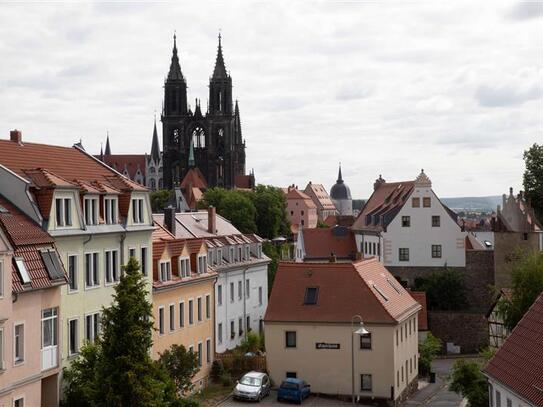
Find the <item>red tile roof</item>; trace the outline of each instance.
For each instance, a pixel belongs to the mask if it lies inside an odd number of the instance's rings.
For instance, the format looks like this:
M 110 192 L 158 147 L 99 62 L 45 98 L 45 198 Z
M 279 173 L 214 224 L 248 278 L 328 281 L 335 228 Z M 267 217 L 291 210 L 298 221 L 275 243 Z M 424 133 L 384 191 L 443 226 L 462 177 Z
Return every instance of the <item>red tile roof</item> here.
M 543 292 L 537 299 L 511 333 L 502 346 L 484 369 L 485 373 L 510 389 L 522 398 L 537 406 L 543 406 Z
M 236 188 L 245 189 L 250 189 L 253 187 L 252 182 L 253 177 L 250 175 L 236 175 L 235 178 L 235 183 L 234 183 Z
M 338 225 L 340 226 L 351 227 L 355 221 L 355 217 L 351 215 L 329 215 L 324 221 L 325 224 L 331 227 Z
M 314 184 L 310 181 L 306 187 L 304 191 L 308 196 L 311 196 L 310 190 L 311 191 L 320 204 L 323 210 L 335 210 L 336 208 L 324 186 L 321 184 Z
M 396 323 L 419 311 L 421 307 L 384 267 L 375 258 L 351 263 L 280 263 L 264 320 L 268 322 L 350 322 L 353 315 L 360 315 L 365 323 Z M 318 287 L 318 299 L 316 305 L 303 305 L 306 287 Z
M 118 172 L 123 173 L 125 168 L 127 169 L 129 176 L 132 180 L 134 179 L 138 168 L 144 177 L 146 176 L 146 161 L 145 163 L 146 156 L 143 154 L 135 154 L 133 155 L 104 155 L 103 160 L 106 164 L 118 171 Z M 96 158 L 100 159 L 100 156 L 96 156 Z
M 29 290 L 44 288 L 66 283 L 67 279 L 66 274 L 63 280 L 55 281 L 51 279 L 46 269 L 40 254 L 40 249 L 55 249 L 54 239 L 37 224 L 20 211 L 6 199 L 0 196 L 0 206 L 5 209 L 0 212 L 0 226 L 4 231 L 14 249 L 14 258 L 22 258 L 29 275 L 31 281 L 29 286 L 24 286 L 15 265 L 12 265 L 12 291 L 19 293 Z
M 428 331 L 428 323 L 427 306 L 426 293 L 423 291 L 410 291 L 411 296 L 420 304 L 422 308 L 418 315 L 418 327 L 419 331 Z
M 319 259 L 324 260 L 329 258 L 333 252 L 338 259 L 349 259 L 354 260 L 357 251 L 354 233 L 350 229 L 343 227 L 335 227 L 331 228 L 324 228 L 302 229 L 306 259 Z
M 181 188 L 194 188 L 207 189 L 208 187 L 207 183 L 204 176 L 197 166 L 188 170 L 180 185 Z

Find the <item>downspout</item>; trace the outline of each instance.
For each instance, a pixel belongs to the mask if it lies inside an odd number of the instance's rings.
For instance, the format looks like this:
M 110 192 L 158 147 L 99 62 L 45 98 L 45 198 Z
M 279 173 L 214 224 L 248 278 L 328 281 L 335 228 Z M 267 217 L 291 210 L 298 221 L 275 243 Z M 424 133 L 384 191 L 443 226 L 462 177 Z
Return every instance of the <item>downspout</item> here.
M 247 306 L 246 302 L 247 300 L 246 294 L 247 292 L 247 287 L 246 272 L 248 268 L 249 267 L 245 267 L 243 270 L 243 282 L 244 290 L 243 294 L 244 302 L 243 300 L 244 312 L 243 310 L 244 318 L 245 329 L 244 332 L 244 339 L 247 340 L 247 333 L 248 329 L 246 316 L 247 316 L 246 310 Z
M 125 264 L 124 259 L 124 242 L 126 238 L 126 232 L 123 232 L 120 237 L 120 253 L 121 251 L 120 260 L 121 264 Z

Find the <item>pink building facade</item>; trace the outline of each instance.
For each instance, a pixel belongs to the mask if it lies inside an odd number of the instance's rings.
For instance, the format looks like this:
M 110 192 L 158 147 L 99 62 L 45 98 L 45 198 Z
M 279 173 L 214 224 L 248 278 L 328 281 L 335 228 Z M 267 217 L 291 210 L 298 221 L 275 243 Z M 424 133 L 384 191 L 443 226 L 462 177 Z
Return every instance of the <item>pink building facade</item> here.
M 287 203 L 287 215 L 294 233 L 299 227 L 308 228 L 316 228 L 318 218 L 316 205 L 308 195 L 301 191 L 295 186 L 289 186 L 287 190 L 285 191 Z
M 59 342 L 59 320 L 60 286 L 66 283 L 66 274 L 57 254 L 52 237 L 35 224 L 7 201 L 0 197 L 0 374 L 0 406 L 58 406 Z

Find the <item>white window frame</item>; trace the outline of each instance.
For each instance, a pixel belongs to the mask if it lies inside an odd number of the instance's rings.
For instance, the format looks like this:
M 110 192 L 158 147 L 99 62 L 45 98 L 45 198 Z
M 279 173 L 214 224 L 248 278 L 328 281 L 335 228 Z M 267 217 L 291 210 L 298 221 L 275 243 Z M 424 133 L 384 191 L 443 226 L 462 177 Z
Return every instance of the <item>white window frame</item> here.
M 184 301 L 180 301 L 179 304 L 179 319 L 180 329 L 183 329 L 185 326 L 185 303 Z
M 92 252 L 85 252 L 84 255 L 85 284 L 85 290 L 95 289 L 100 287 L 100 254 L 97 250 Z M 90 255 L 91 262 L 90 271 L 92 278 L 92 284 L 88 284 L 89 279 L 87 277 L 87 255 Z M 94 272 L 96 266 L 96 276 Z
M 175 305 L 174 303 L 170 303 L 169 306 L 169 332 L 174 332 L 176 329 L 175 310 Z
M 101 314 L 98 310 L 94 312 L 88 313 L 84 315 L 84 325 L 85 323 L 84 330 L 85 340 L 93 343 L 100 334 L 100 324 Z M 88 330 L 87 320 L 90 316 L 92 322 L 91 325 L 91 331 Z
M 200 297 L 197 297 L 197 322 L 199 323 L 203 321 L 203 305 L 202 296 L 198 296 Z
M 193 298 L 189 298 L 188 303 L 188 315 L 189 319 L 188 320 L 188 324 L 189 326 L 194 325 L 194 300 Z
M 191 272 L 190 267 L 190 257 L 186 256 L 180 256 L 179 259 L 179 275 L 181 278 L 190 277 Z
M 25 321 L 18 321 L 13 324 L 13 366 L 19 366 L 25 363 L 26 352 L 25 329 Z M 22 338 L 22 358 L 17 358 L 17 329 L 18 325 L 23 327 Z
M 263 305 L 263 287 L 261 286 L 260 285 L 258 290 L 259 294 L 259 305 Z
M 251 246 L 247 245 L 245 247 L 245 259 L 246 261 L 250 260 L 250 247 Z
M 67 197 L 55 197 L 55 223 L 57 228 L 72 227 L 72 197 L 65 198 Z M 59 217 L 59 211 L 60 213 L 60 220 Z M 66 208 L 70 208 L 67 211 Z
M 222 286 L 223 288 L 222 284 L 218 284 L 220 285 L 217 285 L 217 306 L 222 306 L 222 295 L 223 293 Z
M 132 198 L 132 219 L 134 224 L 140 224 L 144 223 L 144 199 L 142 198 Z
M 240 280 L 238 282 L 238 300 L 241 300 L 243 297 L 243 282 L 244 281 Z
M 68 355 L 69 357 L 74 356 L 79 354 L 79 344 L 80 340 L 79 335 L 80 337 L 79 328 L 79 317 L 72 317 L 74 318 L 69 318 L 67 322 L 68 326 L 68 335 L 67 339 L 68 345 Z M 76 351 L 72 353 L 71 345 L 70 340 L 71 342 L 71 322 L 75 322 L 74 321 L 76 322 L 75 327 L 76 325 L 75 339 Z
M 141 246 L 140 249 L 140 263 L 141 271 L 144 276 L 147 276 L 148 274 L 147 270 L 149 261 L 149 251 L 147 246 Z M 142 254 L 145 253 L 145 256 Z
M 217 250 L 217 260 L 216 264 L 220 265 L 221 263 L 222 265 L 223 258 L 222 254 L 222 250 L 223 249 L 219 248 Z
M 218 339 L 218 343 L 221 344 L 222 344 L 223 340 L 223 326 L 222 322 L 218 324 L 217 333 Z
M 163 306 L 159 306 L 158 309 L 158 332 L 159 336 L 163 336 L 165 333 L 165 307 Z
M 98 225 L 99 219 L 99 206 L 98 197 L 94 196 L 84 197 L 84 219 L 86 225 L 91 226 Z
M 68 253 L 67 256 L 67 269 L 69 281 L 68 286 L 68 293 L 75 293 L 79 291 L 79 282 L 78 261 L 78 257 L 79 257 L 77 253 Z M 71 288 L 71 282 L 72 280 L 70 274 L 70 259 L 74 257 L 74 271 L 75 279 L 73 279 L 73 280 L 75 284 L 75 288 Z
M 45 339 L 44 332 L 44 324 L 48 321 L 52 321 L 51 332 L 52 340 L 52 344 L 47 346 L 47 348 L 58 346 L 59 340 L 58 335 L 59 337 L 59 311 L 57 307 L 53 307 L 46 309 L 42 309 L 41 314 L 41 326 L 40 324 L 41 330 L 41 350 L 45 349 L 44 340 Z M 51 309 L 51 316 L 44 317 L 44 312 Z
M 197 355 L 198 367 L 200 367 L 200 369 L 203 365 L 203 342 L 201 341 L 200 340 L 197 344 L 198 353 Z
M 105 282 L 104 282 L 106 286 L 116 284 L 120 279 L 120 262 L 119 249 L 109 249 L 104 251 L 104 256 L 105 272 L 104 274 Z M 107 258 L 109 253 L 109 259 Z M 113 254 L 116 253 L 116 255 Z
M 130 259 L 132 257 L 135 257 L 133 258 L 137 259 L 137 252 L 136 247 L 131 246 L 131 247 L 128 248 L 128 259 Z M 131 254 L 132 251 L 133 255 L 133 256 Z
M 208 320 L 211 318 L 211 296 L 210 294 L 206 294 L 205 297 L 205 319 Z
M 169 261 L 159 261 L 159 275 L 160 281 L 171 281 L 172 277 L 171 272 L 171 261 L 167 260 Z
M 246 298 L 250 298 L 250 279 L 246 279 L 245 282 L 245 294 Z
M 18 396 L 13 399 L 13 407 L 15 407 L 17 403 L 17 402 L 22 400 L 22 407 L 25 407 L 25 396 Z
M 235 299 L 235 287 L 234 282 L 230 282 L 230 302 L 233 303 Z
M 14 259 L 21 278 L 23 284 L 26 284 L 31 282 L 31 280 L 23 258 L 21 257 L 15 257 Z
M 198 274 L 202 274 L 207 272 L 207 255 L 203 254 L 205 255 L 198 255 L 197 258 L 197 272 Z
M 104 220 L 106 224 L 110 225 L 118 223 L 118 198 L 116 197 L 106 196 L 108 197 L 104 197 L 104 202 L 103 207 L 104 213 Z

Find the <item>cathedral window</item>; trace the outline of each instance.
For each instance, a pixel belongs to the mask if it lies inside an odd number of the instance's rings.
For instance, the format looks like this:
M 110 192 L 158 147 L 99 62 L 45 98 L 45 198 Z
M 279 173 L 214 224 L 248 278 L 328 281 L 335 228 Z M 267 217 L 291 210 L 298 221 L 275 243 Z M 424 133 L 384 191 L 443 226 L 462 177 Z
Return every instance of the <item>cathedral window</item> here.
M 222 93 L 223 92 L 219 91 L 218 98 L 218 110 L 221 111 L 222 111 Z
M 205 148 L 205 132 L 203 128 L 201 127 L 197 127 L 192 131 L 192 136 L 193 144 L 195 148 Z

